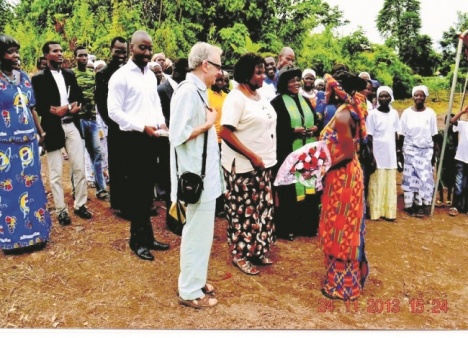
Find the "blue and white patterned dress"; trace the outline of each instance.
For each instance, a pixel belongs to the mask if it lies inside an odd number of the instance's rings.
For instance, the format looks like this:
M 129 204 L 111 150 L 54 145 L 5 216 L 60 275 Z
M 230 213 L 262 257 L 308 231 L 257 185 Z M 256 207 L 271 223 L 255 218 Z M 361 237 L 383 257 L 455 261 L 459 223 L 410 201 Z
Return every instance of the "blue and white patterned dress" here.
M 0 217 L 0 249 L 9 250 L 27 247 L 48 241 L 51 227 L 51 219 L 46 207 L 47 201 L 43 183 L 41 179 L 41 168 L 36 129 L 30 107 L 35 104 L 34 94 L 29 77 L 25 73 L 21 72 L 19 85 L 0 81 Z

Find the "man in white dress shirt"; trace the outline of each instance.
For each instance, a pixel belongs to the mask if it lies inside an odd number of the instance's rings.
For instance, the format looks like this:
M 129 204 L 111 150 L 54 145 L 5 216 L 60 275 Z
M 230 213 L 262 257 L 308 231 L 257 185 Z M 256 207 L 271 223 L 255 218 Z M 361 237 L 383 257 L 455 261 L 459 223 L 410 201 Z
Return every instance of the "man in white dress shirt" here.
M 162 111 L 159 97 L 157 91 L 157 80 L 153 73 L 148 66 L 153 46 L 151 37 L 145 31 L 137 31 L 133 34 L 130 45 L 131 58 L 127 63 L 114 73 L 109 82 L 108 107 L 109 117 L 117 123 L 122 133 L 122 151 L 128 159 L 122 164 L 129 186 L 127 200 L 131 224 L 130 231 L 130 247 L 139 258 L 146 260 L 155 260 L 150 250 L 167 250 L 169 245 L 155 241 L 150 218 L 156 167 L 158 152 L 156 139 L 161 131 L 167 133 L 167 129 Z
M 178 283 L 180 304 L 198 308 L 214 307 L 218 301 L 213 297 L 214 287 L 207 283 L 208 264 L 213 240 L 216 198 L 222 193 L 222 181 L 219 148 L 216 131 L 214 125 L 217 113 L 215 109 L 207 108 L 207 88 L 213 85 L 217 76 L 222 76 L 221 63 L 221 50 L 207 43 L 199 42 L 192 47 L 188 57 L 188 66 L 192 71 L 186 75 L 186 80 L 180 83 L 171 100 L 171 115 L 169 135 L 171 146 L 171 198 L 174 202 L 177 198 L 177 174 L 175 152 L 177 152 L 178 170 L 180 174 L 186 171 L 201 174 L 204 139 L 205 131 L 207 136 L 206 176 L 203 181 L 204 187 L 199 201 L 194 204 L 188 204 L 186 211 L 186 223 L 183 229 L 180 252 L 180 273 Z

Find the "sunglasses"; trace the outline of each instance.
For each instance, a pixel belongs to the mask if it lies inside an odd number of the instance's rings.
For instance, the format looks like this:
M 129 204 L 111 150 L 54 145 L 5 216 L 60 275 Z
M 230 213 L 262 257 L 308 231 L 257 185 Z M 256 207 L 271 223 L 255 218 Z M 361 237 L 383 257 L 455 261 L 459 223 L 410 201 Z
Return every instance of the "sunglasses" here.
M 215 67 L 219 70 L 223 69 L 222 68 L 222 66 L 209 60 L 206 60 L 207 62 Z

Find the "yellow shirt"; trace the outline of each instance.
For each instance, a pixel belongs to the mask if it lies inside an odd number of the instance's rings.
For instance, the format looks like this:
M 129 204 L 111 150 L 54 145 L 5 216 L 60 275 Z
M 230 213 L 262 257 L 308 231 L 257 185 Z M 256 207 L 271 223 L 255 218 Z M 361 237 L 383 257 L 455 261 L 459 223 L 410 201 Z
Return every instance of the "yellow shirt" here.
M 221 139 L 219 134 L 221 129 L 221 124 L 220 124 L 222 113 L 222 106 L 227 95 L 224 91 L 216 92 L 210 89 L 208 89 L 208 98 L 210 107 L 214 108 L 218 113 L 216 119 L 215 123 L 215 127 L 218 139 L 218 143 L 221 143 Z

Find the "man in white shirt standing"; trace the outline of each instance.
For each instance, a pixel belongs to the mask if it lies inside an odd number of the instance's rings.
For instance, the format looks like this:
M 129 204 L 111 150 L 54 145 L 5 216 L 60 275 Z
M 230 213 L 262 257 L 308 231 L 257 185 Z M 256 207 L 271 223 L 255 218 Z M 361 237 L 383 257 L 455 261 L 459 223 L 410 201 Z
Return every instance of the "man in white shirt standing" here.
M 123 170 L 128 178 L 128 192 L 127 200 L 131 224 L 129 246 L 140 259 L 153 261 L 154 257 L 149 250 L 167 250 L 170 246 L 155 240 L 150 218 L 156 167 L 158 153 L 156 137 L 167 131 L 159 97 L 157 91 L 157 81 L 153 73 L 148 66 L 151 56 L 153 45 L 151 37 L 145 31 L 136 31 L 133 35 L 130 43 L 131 59 L 123 66 L 114 73 L 109 82 L 108 105 L 109 117 L 117 123 L 122 133 L 122 152 L 126 154 L 128 160 L 123 163 Z
M 171 100 L 171 119 L 169 135 L 171 146 L 171 200 L 176 202 L 178 189 L 175 150 L 177 154 L 178 174 L 188 171 L 201 175 L 205 131 L 207 136 L 206 176 L 203 181 L 204 187 L 199 201 L 194 204 L 188 204 L 186 211 L 186 223 L 183 229 L 180 252 L 180 273 L 178 282 L 179 298 L 179 303 L 185 305 L 197 308 L 203 308 L 215 306 L 217 302 L 213 295 L 214 287 L 207 283 L 208 264 L 213 240 L 216 198 L 221 195 L 222 183 L 220 157 L 216 131 L 214 125 L 217 114 L 216 110 L 207 107 L 208 98 L 207 93 L 207 88 L 213 85 L 217 76 L 222 76 L 221 63 L 221 49 L 204 42 L 198 42 L 192 48 L 188 57 L 188 66 L 192 71 L 186 75 L 186 80 L 180 83 Z

